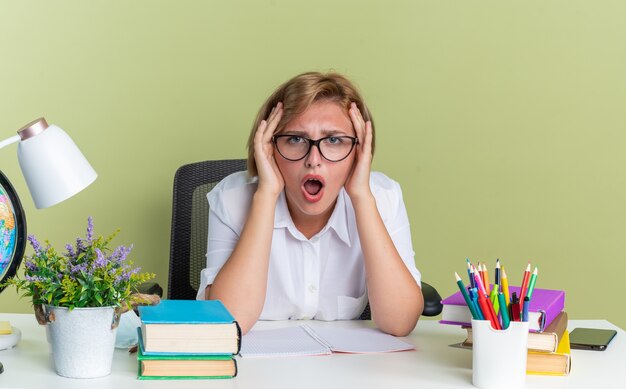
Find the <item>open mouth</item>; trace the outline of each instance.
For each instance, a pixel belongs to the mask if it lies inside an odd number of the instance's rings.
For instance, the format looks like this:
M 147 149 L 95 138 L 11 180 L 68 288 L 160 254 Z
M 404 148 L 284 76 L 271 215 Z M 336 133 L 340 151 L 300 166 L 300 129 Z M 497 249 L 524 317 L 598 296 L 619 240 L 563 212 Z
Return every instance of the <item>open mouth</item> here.
M 304 195 L 307 200 L 311 202 L 315 202 L 320 200 L 323 194 L 324 182 L 323 178 L 321 176 L 307 175 L 302 185 L 302 190 Z
M 321 190 L 323 186 L 321 182 L 317 180 L 313 179 L 309 179 L 311 180 L 307 180 L 304 184 L 305 191 L 309 194 L 313 196 L 318 194 Z

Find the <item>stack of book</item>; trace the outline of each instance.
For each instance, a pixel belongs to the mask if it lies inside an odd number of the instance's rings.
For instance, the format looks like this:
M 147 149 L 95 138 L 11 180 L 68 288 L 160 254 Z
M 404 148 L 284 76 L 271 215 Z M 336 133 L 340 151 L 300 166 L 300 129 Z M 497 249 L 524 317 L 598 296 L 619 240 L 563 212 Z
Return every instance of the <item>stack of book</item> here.
M 568 317 L 564 307 L 565 295 L 564 291 L 535 288 L 529 309 L 529 326 L 527 368 L 527 374 L 558 375 L 569 375 L 571 362 L 569 336 L 567 329 Z M 441 323 L 446 324 L 460 325 L 467 330 L 467 339 L 460 345 L 471 348 L 472 342 L 471 313 L 460 291 L 442 300 L 443 307 Z M 511 292 L 517 292 L 520 288 L 510 287 Z
M 188 379 L 231 378 L 237 375 L 237 365 L 233 355 L 239 352 L 241 344 L 241 331 L 236 321 L 220 301 L 216 300 L 199 301 L 195 300 L 163 300 L 156 306 L 139 306 L 139 312 L 142 323 L 138 331 L 139 336 L 138 365 L 138 379 Z

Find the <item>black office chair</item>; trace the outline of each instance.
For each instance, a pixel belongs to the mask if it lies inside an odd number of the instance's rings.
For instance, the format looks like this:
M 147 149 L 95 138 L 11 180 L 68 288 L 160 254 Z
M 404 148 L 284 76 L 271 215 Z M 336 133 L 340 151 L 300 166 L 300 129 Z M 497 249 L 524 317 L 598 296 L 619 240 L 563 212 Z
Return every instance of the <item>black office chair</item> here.
M 173 193 L 173 207 L 171 229 L 170 264 L 169 272 L 168 299 L 195 299 L 200 283 L 200 271 L 206 267 L 206 257 L 208 230 L 208 221 L 209 207 L 206 195 L 214 186 L 227 176 L 238 171 L 246 170 L 246 159 L 207 161 L 188 164 L 179 168 L 175 175 Z
M 174 180 L 173 207 L 171 230 L 170 260 L 168 290 L 167 295 L 169 299 L 195 299 L 200 283 L 200 271 L 206 267 L 206 257 L 209 207 L 206 195 L 217 183 L 230 174 L 246 169 L 246 160 L 242 159 L 226 160 L 206 161 L 188 164 L 181 167 L 177 170 Z M 440 294 L 434 288 L 426 283 L 422 282 L 422 290 L 425 302 L 423 316 L 435 316 L 441 313 L 442 307 Z M 369 303 L 360 319 L 371 319 Z

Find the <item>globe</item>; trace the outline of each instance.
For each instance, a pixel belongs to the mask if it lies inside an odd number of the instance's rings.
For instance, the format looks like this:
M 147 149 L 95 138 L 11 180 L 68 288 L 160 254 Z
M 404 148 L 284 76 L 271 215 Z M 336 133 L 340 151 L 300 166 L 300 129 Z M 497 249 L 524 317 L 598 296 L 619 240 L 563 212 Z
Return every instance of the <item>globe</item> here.
M 13 277 L 18 269 L 24 253 L 26 238 L 26 223 L 23 209 L 14 188 L 4 174 L 0 170 L 0 291 L 5 288 L 2 285 L 6 279 Z

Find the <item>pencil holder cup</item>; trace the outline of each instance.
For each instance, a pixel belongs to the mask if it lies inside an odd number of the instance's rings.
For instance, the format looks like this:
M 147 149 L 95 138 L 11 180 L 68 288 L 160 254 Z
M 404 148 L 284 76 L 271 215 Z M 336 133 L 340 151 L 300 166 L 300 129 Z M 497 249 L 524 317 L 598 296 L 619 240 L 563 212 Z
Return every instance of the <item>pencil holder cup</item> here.
M 473 385 L 481 389 L 502 388 L 519 388 L 525 386 L 527 355 L 528 322 L 511 322 L 507 330 L 494 330 L 488 320 L 472 320 L 473 356 Z

